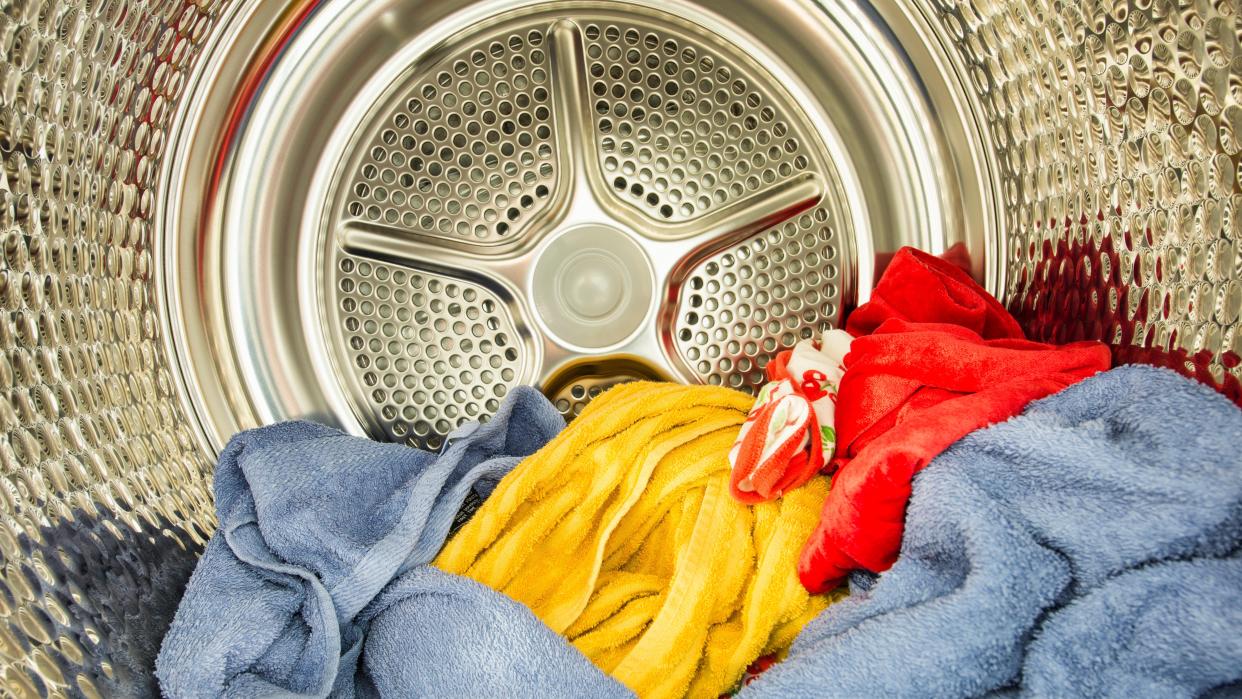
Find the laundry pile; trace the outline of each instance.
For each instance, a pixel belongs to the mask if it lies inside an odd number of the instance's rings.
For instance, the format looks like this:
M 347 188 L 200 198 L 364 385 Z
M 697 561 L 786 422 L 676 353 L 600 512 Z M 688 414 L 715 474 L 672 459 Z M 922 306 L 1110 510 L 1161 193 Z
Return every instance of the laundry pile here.
M 803 552 L 798 573 L 809 590 L 824 591 L 840 583 L 849 571 L 858 568 L 879 572 L 893 565 L 899 547 L 912 477 L 942 451 L 970 431 L 1013 417 L 1029 403 L 1110 367 L 1111 354 L 1100 342 L 1081 342 L 1059 347 L 1027 341 L 1016 321 L 998 303 L 959 268 L 930 255 L 907 248 L 897 253 L 868 301 L 849 316 L 845 330 L 854 336 L 838 391 L 836 429 L 840 453 L 834 462 L 836 474 L 817 529 Z
M 787 659 L 759 677 L 744 696 L 904 696 L 969 697 L 1014 691 L 1038 697 L 1192 697 L 1232 685 L 1235 697 L 1242 675 L 1242 459 L 1238 452 L 1242 413 L 1222 395 L 1163 368 L 1130 366 L 1103 373 L 1037 403 L 1015 419 L 973 433 L 955 443 L 915 480 L 900 555 L 889 571 L 877 577 L 858 575 L 855 593 L 806 626 Z
M 1099 342 L 1054 346 L 1027 341 L 1013 318 L 959 267 L 905 248 L 893 257 L 869 301 L 851 313 L 845 326 L 772 357 L 758 398 L 722 388 L 634 382 L 604 392 L 568 428 L 542 395 L 530 388 L 514 389 L 491 420 L 456 432 L 439 454 L 371 442 L 308 423 L 289 423 L 241 433 L 223 451 L 214 481 L 220 526 L 193 575 L 157 660 L 157 676 L 167 696 L 723 696 L 974 696 L 983 694 L 1191 696 L 1242 685 L 1242 429 L 1242 412 L 1222 397 L 1172 372 L 1146 367 L 1109 368 L 1109 352 Z M 450 527 L 470 493 L 483 503 L 450 538 Z
M 278 424 L 238 434 L 222 452 L 214 482 L 219 528 L 194 571 L 157 660 L 156 673 L 164 693 L 172 697 L 257 696 L 315 697 L 420 696 L 502 696 L 630 695 L 519 604 L 472 581 L 426 566 L 441 548 L 458 508 L 471 490 L 484 497 L 502 476 L 558 433 L 564 424 L 558 412 L 533 388 L 512 391 L 493 419 L 436 454 L 349 436 L 329 428 L 303 422 Z
M 793 574 L 799 550 L 816 525 L 819 509 L 828 491 L 828 478 L 819 476 L 781 500 L 749 507 L 730 498 L 727 455 L 752 398 L 723 388 L 634 383 L 615 388 L 594 400 L 574 423 L 500 484 L 491 497 L 434 561 L 436 567 L 477 580 L 523 603 L 601 668 L 643 697 L 716 696 L 730 688 L 757 657 L 786 649 L 800 629 L 828 605 L 830 596 L 808 594 Z

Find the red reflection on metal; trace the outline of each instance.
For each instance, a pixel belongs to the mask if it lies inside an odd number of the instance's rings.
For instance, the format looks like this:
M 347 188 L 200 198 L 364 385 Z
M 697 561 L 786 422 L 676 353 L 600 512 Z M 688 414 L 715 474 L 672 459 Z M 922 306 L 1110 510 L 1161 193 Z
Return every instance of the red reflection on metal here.
M 248 67 L 240 87 L 231 102 L 223 134 L 217 147 L 209 183 L 204 195 L 205 201 L 200 227 L 207 227 L 231 149 L 234 145 L 240 129 L 246 118 L 250 104 L 277 58 L 323 0 L 306 0 L 300 3 L 292 3 L 279 22 L 274 32 L 265 40 L 256 53 L 256 57 Z M 198 259 L 203 261 L 207 257 L 203 248 L 208 237 L 200 235 L 198 239 Z M 200 286 L 204 277 L 200 274 Z
M 1097 245 L 1085 233 L 1086 217 L 1079 222 L 1082 240 L 1070 235 L 1071 222 L 1066 221 L 1066 236 L 1054 245 L 1046 240 L 1032 275 L 1025 267 L 1010 309 L 1032 340 L 1062 344 L 1079 340 L 1102 340 L 1110 345 L 1115 362 L 1119 364 L 1139 363 L 1166 367 L 1197 380 L 1221 392 L 1242 407 L 1242 386 L 1236 377 L 1226 371 L 1222 381 L 1215 380 L 1209 368 L 1215 357 L 1208 349 L 1192 354 L 1181 348 L 1155 347 L 1154 328 L 1146 323 L 1153 304 L 1157 304 L 1161 318 L 1170 317 L 1171 296 L 1155 300 L 1142 285 L 1142 270 L 1139 258 L 1127 269 L 1122 269 L 1121 256 L 1114 248 L 1111 236 L 1107 236 Z M 1227 369 L 1236 367 L 1242 359 L 1232 351 L 1227 351 L 1218 358 Z M 1152 272 L 1157 280 L 1163 279 L 1165 271 L 1158 255 Z M 1134 238 L 1128 230 L 1123 238 L 1128 246 Z M 1176 346 L 1176 332 L 1168 340 L 1169 346 Z M 1146 327 L 1142 337 L 1136 338 L 1135 332 Z M 1152 235 L 1148 231 L 1143 234 L 1149 241 Z

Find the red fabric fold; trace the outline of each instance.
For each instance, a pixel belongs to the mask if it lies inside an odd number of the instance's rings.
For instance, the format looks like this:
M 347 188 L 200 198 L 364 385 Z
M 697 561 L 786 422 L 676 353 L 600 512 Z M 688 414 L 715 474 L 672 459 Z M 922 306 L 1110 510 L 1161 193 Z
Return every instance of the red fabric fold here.
M 1029 403 L 1110 367 L 1110 352 L 1099 342 L 1081 342 L 1059 347 L 1026 340 L 1014 317 L 962 270 L 938 258 L 908 247 L 897 253 L 873 292 L 872 299 L 852 313 L 845 328 L 857 337 L 844 361 L 846 371 L 839 389 L 836 414 L 838 442 L 837 471 L 817 529 L 804 548 L 798 572 L 803 585 L 812 592 L 823 592 L 837 585 L 851 569 L 863 568 L 879 573 L 894 564 L 900 544 L 912 478 L 938 454 L 971 431 L 1013 417 Z

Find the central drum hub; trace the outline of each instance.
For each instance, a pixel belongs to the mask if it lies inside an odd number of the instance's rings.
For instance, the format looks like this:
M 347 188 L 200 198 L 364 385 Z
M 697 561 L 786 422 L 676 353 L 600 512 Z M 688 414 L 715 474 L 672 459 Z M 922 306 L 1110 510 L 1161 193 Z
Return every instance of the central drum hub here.
M 532 286 L 535 307 L 547 328 L 558 338 L 571 345 L 587 348 L 600 348 L 614 345 L 626 339 L 646 320 L 652 302 L 654 273 L 646 254 L 634 240 L 619 230 L 602 224 L 586 224 L 571 229 L 551 241 L 543 250 L 534 265 Z

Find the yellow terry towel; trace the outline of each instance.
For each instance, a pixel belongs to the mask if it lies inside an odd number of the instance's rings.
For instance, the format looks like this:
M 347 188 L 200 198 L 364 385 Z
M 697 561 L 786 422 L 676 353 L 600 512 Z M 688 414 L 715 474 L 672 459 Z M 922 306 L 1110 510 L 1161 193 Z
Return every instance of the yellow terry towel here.
M 754 398 L 724 388 L 632 382 L 603 393 L 560 435 L 509 474 L 470 521 L 446 546 L 434 565 L 491 586 L 528 605 L 547 625 L 565 636 L 593 662 L 643 697 L 716 697 L 736 683 L 754 659 L 786 648 L 803 625 L 828 605 L 830 598 L 808 595 L 795 576 L 801 547 L 815 527 L 829 481 L 821 476 L 779 500 L 748 507 L 729 497 L 727 454 Z

